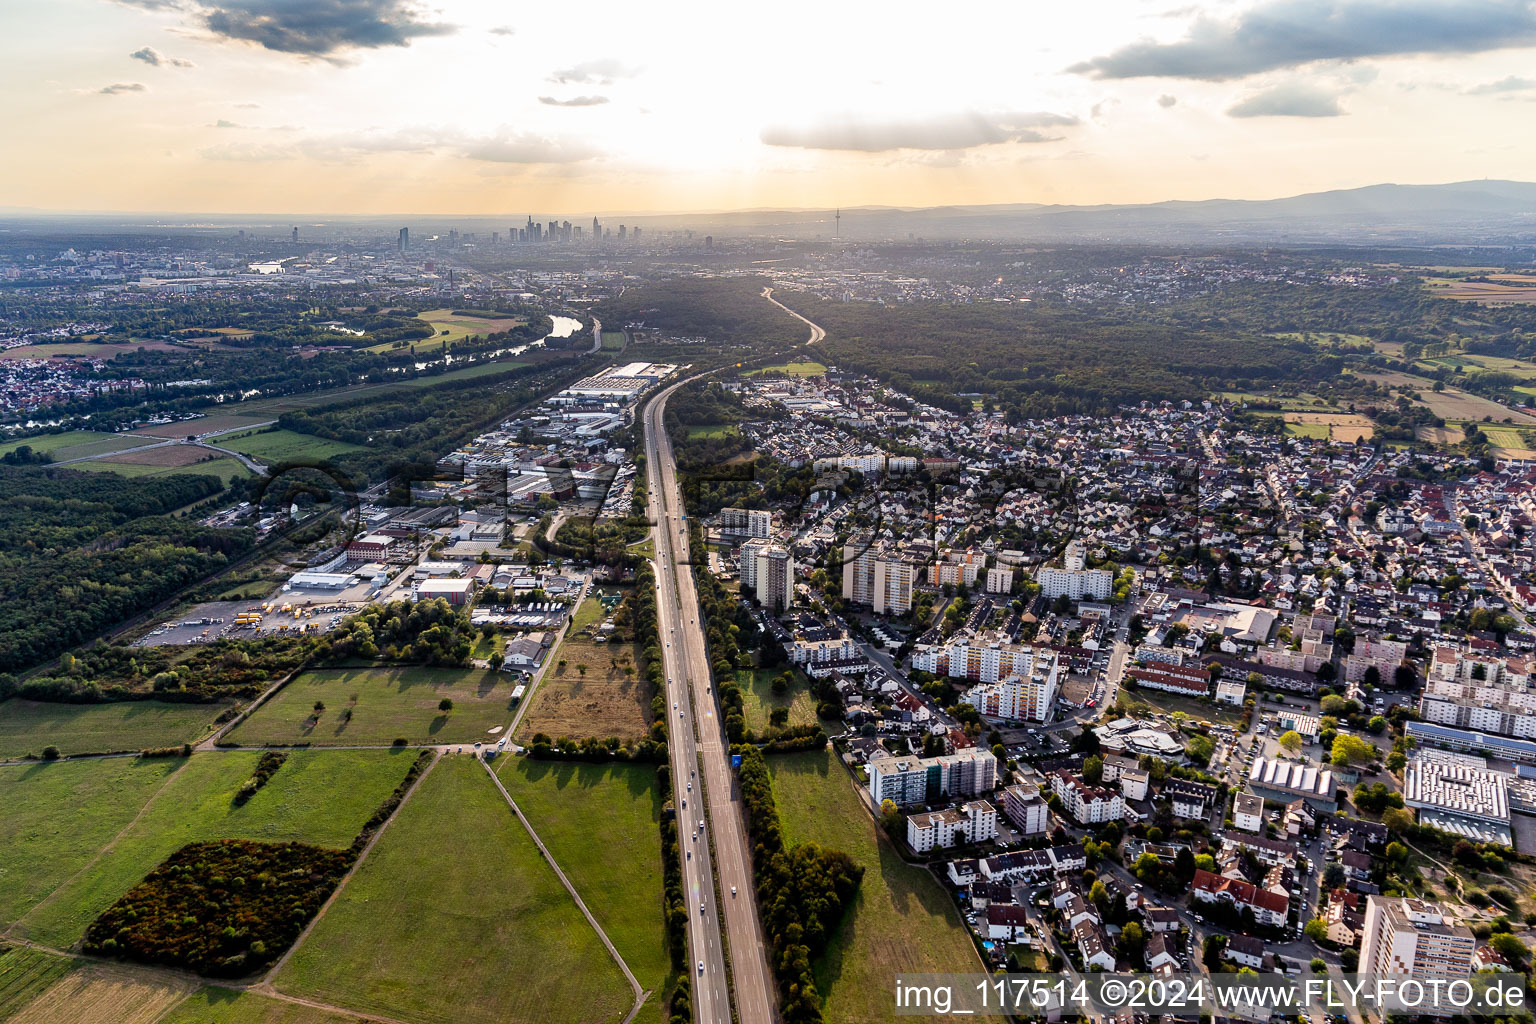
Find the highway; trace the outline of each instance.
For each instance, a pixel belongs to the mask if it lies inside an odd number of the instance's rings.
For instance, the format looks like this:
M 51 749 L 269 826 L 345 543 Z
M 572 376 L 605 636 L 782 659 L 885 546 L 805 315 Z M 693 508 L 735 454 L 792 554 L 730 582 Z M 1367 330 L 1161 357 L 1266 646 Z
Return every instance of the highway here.
M 694 1016 L 701 1024 L 730 1024 L 732 1017 L 721 926 L 729 946 L 739 1024 L 773 1024 L 777 999 L 754 902 L 753 875 L 743 815 L 711 683 L 710 668 L 688 556 L 687 524 L 672 449 L 663 425 L 665 402 L 685 381 L 661 392 L 647 407 L 645 426 L 650 512 L 654 518 L 658 629 L 664 644 L 663 653 L 672 773 L 688 913 Z

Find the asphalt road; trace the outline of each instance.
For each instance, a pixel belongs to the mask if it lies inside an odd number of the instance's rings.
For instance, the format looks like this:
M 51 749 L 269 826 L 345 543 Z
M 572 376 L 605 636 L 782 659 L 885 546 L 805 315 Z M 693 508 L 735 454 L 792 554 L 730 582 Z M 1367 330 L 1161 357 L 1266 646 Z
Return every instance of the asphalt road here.
M 687 525 L 672 450 L 662 423 L 666 401 L 681 384 L 676 384 L 659 394 L 646 411 L 647 472 L 656 554 L 658 628 L 662 638 L 671 762 L 680 841 L 685 850 L 684 882 L 688 903 L 695 1020 L 712 1024 L 730 1024 L 732 1016 L 721 928 L 729 946 L 739 1024 L 773 1024 L 776 1000 L 753 896 L 752 869 L 740 801 L 712 688 L 709 663 L 688 556 Z

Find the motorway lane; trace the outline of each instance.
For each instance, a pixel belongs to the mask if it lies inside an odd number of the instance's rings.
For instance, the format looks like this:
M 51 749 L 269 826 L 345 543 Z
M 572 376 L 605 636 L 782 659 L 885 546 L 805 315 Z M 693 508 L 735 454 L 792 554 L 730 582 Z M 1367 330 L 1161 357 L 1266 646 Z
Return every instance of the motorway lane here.
M 753 898 L 752 871 L 744 821 L 711 684 L 709 664 L 688 557 L 686 523 L 670 444 L 662 424 L 665 402 L 680 384 L 660 393 L 646 411 L 647 465 L 656 554 L 658 630 L 662 636 L 671 757 L 680 842 L 693 855 L 683 862 L 685 887 L 688 893 L 696 1020 L 729 1024 L 731 1015 L 721 939 L 720 907 L 731 953 L 738 1019 L 743 1024 L 773 1024 L 776 1000 Z M 692 838 L 701 818 L 706 819 L 706 830 L 696 840 Z M 701 813 L 699 784 L 702 778 L 707 814 Z M 717 871 L 721 893 L 717 903 L 714 875 Z

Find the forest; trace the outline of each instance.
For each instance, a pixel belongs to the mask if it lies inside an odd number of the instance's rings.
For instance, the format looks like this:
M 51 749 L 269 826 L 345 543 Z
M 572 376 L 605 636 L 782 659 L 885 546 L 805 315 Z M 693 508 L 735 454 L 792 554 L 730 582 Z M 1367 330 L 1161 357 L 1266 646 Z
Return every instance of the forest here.
M 100 641 L 76 652 L 66 652 L 52 669 L 22 682 L 0 680 L 0 699 L 13 695 L 40 701 L 83 703 L 144 699 L 181 703 L 202 703 L 253 698 L 266 683 L 301 666 L 319 642 L 315 636 L 273 636 L 261 638 L 220 638 L 189 648 L 158 646 L 132 647 L 121 641 L 109 644 Z
M 248 531 L 214 530 L 167 513 L 218 493 L 223 486 L 216 477 L 189 475 L 125 479 L 115 475 L 74 471 L 63 468 L 6 468 L 0 471 L 0 502 L 8 511 L 0 525 L 0 672 L 12 672 L 32 666 L 98 634 L 103 628 L 144 610 L 249 550 L 254 540 Z
M 776 351 L 805 341 L 806 330 L 801 323 L 761 296 L 763 289 L 772 283 L 763 277 L 705 278 L 680 277 L 650 282 L 626 289 L 621 296 L 606 300 L 593 311 L 607 328 L 639 324 L 673 338 L 704 338 L 707 344 L 692 354 L 749 353 Z M 689 345 L 675 346 L 686 351 Z
M 329 652 L 323 649 L 318 653 L 338 659 L 353 657 L 422 664 L 463 666 L 467 663 L 478 632 L 471 624 L 467 613 L 453 608 L 444 600 L 440 598 L 420 602 L 400 601 L 370 605 L 343 621 L 329 639 Z
M 742 759 L 738 775 L 754 863 L 755 884 L 764 932 L 770 948 L 770 960 L 781 987 L 785 1024 L 812 1024 L 823 1020 L 813 970 L 813 961 L 825 951 L 860 883 L 864 870 L 847 853 L 806 842 L 790 848 L 784 847 L 770 776 L 763 754 L 753 745 L 732 748 Z

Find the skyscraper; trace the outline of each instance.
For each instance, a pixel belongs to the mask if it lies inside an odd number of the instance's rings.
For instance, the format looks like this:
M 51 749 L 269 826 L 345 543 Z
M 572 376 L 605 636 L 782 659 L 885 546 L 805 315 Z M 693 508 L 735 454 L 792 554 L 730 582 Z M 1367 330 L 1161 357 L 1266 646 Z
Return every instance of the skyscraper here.
M 598 219 L 595 215 L 592 220 L 592 228 L 591 226 L 592 237 L 595 242 L 602 238 L 602 231 Z
M 618 239 L 622 242 L 626 239 L 627 229 L 625 225 L 621 224 L 619 227 Z
M 293 226 L 291 232 L 291 239 L 292 243 L 297 244 L 299 240 L 299 230 L 297 226 Z
M 408 227 L 403 227 L 399 229 L 397 245 L 400 253 L 405 253 L 409 246 L 409 231 Z

